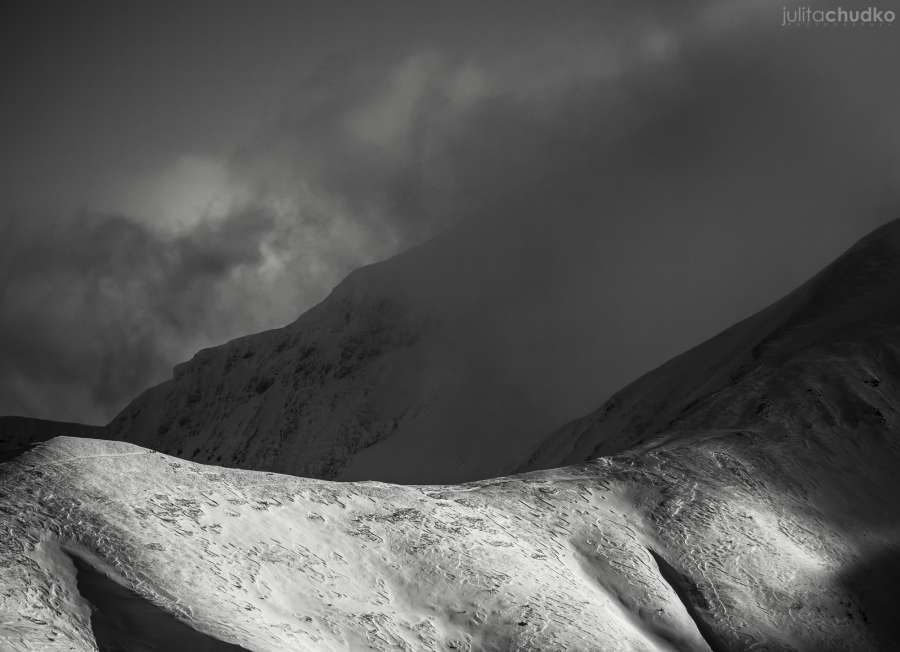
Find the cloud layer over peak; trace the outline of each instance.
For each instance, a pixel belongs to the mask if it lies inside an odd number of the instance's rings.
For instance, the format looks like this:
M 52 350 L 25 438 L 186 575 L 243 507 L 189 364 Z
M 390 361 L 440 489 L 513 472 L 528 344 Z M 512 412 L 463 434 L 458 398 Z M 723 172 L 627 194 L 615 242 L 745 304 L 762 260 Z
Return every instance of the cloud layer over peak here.
M 509 306 L 509 315 L 540 314 L 548 342 L 564 323 L 582 318 L 596 334 L 574 375 L 588 388 L 571 410 L 586 408 L 634 376 L 764 305 L 805 278 L 868 229 L 897 215 L 900 94 L 888 81 L 900 27 L 792 30 L 781 27 L 781 7 L 770 2 L 568 3 L 519 2 L 441 6 L 399 3 L 347 5 L 286 4 L 251 13 L 242 4 L 190 5 L 177 12 L 148 5 L 128 16 L 115 4 L 70 16 L 70 30 L 54 24 L 66 11 L 22 14 L 6 43 L 13 95 L 3 105 L 4 152 L 0 236 L 0 412 L 101 422 L 199 348 L 291 321 L 354 268 L 405 249 L 463 221 L 475 236 L 457 239 L 461 257 L 482 254 L 494 262 L 480 268 L 479 301 Z M 483 343 L 498 367 L 517 368 L 516 323 L 499 321 L 497 342 Z M 435 266 L 432 290 L 450 293 L 462 270 Z

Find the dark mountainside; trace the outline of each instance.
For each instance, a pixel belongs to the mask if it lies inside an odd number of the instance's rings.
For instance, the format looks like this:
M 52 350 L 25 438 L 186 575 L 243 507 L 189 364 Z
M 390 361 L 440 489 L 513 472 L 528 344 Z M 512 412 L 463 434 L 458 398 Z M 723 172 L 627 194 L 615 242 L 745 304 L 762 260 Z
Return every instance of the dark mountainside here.
M 46 441 L 57 436 L 86 437 L 102 438 L 106 436 L 104 426 L 95 426 L 76 423 L 63 422 L 16 416 L 2 416 L 0 420 L 0 462 L 9 460 L 17 456 L 35 444 Z
M 671 438 L 687 440 L 710 432 L 785 433 L 804 438 L 810 432 L 832 432 L 838 441 L 849 438 L 859 446 L 884 439 L 900 425 L 900 304 L 896 301 L 900 280 L 900 220 L 890 223 L 869 234 L 811 280 L 775 304 L 650 372 L 615 395 L 600 409 L 556 431 L 537 448 L 520 470 L 554 467 L 621 452 L 650 449 Z
M 390 260 L 357 270 L 341 283 L 328 298 L 287 327 L 245 337 L 201 352 L 175 369 L 174 378 L 140 395 L 110 423 L 107 436 L 194 460 L 235 467 L 268 470 L 327 479 L 373 479 L 402 482 L 447 482 L 494 476 L 519 461 L 523 450 L 530 450 L 542 435 L 596 403 L 596 393 L 589 381 L 598 366 L 591 356 L 601 354 L 591 322 L 605 317 L 597 309 L 582 323 L 565 318 L 575 307 L 557 307 L 540 299 L 552 289 L 535 287 L 539 301 L 526 301 L 509 289 L 541 275 L 546 266 L 498 268 L 494 247 L 526 247 L 527 237 L 518 244 L 506 234 L 481 225 L 473 236 L 464 227 Z
M 174 377 L 138 397 L 110 423 L 108 436 L 201 462 L 340 480 L 369 479 L 398 482 L 456 482 L 495 476 L 518 468 L 547 433 L 592 410 L 626 382 L 766 302 L 813 267 L 793 266 L 798 243 L 810 233 L 803 220 L 782 219 L 794 212 L 826 216 L 828 247 L 811 247 L 824 256 L 846 233 L 843 224 L 873 224 L 884 207 L 853 205 L 838 192 L 822 196 L 822 179 L 861 174 L 874 185 L 881 162 L 858 154 L 837 160 L 828 146 L 834 118 L 816 111 L 827 96 L 837 116 L 860 115 L 859 98 L 834 98 L 833 89 L 846 77 L 836 65 L 834 80 L 795 55 L 796 41 L 778 34 L 763 54 L 758 41 L 750 48 L 745 36 L 730 43 L 742 56 L 724 66 L 703 47 L 686 53 L 687 97 L 679 83 L 670 88 L 648 69 L 623 96 L 611 99 L 604 89 L 576 89 L 557 100 L 570 107 L 561 121 L 523 112 L 501 102 L 474 117 L 479 127 L 458 144 L 465 201 L 447 207 L 457 226 L 445 235 L 387 261 L 353 272 L 326 300 L 283 328 L 245 337 L 202 351 L 174 369 Z M 857 143 L 882 142 L 884 136 L 865 127 Z M 780 125 L 803 121 L 807 129 L 773 132 L 768 123 Z M 779 252 L 770 269 L 749 252 Z M 802 102 L 783 102 L 786 87 Z M 816 166 L 824 161 L 840 166 L 822 171 Z M 852 196 L 881 197 L 874 189 Z M 766 271 L 748 274 L 734 266 Z M 851 209 L 859 219 L 843 220 Z M 730 301 L 735 293 L 752 299 Z
M 285 328 L 245 337 L 202 352 L 176 368 L 175 378 L 142 394 L 109 425 L 108 436 L 197 461 L 331 479 L 374 479 L 403 482 L 449 482 L 572 463 L 628 449 L 664 433 L 780 427 L 809 428 L 811 423 L 847 417 L 855 424 L 875 419 L 890 379 L 895 350 L 891 337 L 899 320 L 892 293 L 900 277 L 898 222 L 873 232 L 816 277 L 784 299 L 628 386 L 598 411 L 559 430 L 535 449 L 540 437 L 596 394 L 587 375 L 566 370 L 585 365 L 578 352 L 596 350 L 591 323 L 604 317 L 591 311 L 585 322 L 542 318 L 552 307 L 488 306 L 485 298 L 499 295 L 493 287 L 472 295 L 479 283 L 501 286 L 515 275 L 483 280 L 490 267 L 489 245 L 474 253 L 453 284 L 441 283 L 439 276 L 453 264 L 453 237 L 437 240 L 391 260 L 355 271 L 322 303 Z M 545 331 L 558 328 L 551 340 Z

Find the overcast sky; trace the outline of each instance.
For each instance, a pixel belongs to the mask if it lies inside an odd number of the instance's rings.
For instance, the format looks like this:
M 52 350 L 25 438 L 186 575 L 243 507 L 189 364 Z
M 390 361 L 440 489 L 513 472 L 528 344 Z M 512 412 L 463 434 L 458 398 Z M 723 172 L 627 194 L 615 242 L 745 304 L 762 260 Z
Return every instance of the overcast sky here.
M 172 366 L 202 348 L 239 335 L 288 323 L 320 299 L 351 269 L 404 250 L 463 220 L 502 236 L 481 238 L 520 282 L 515 302 L 559 300 L 565 319 L 583 299 L 584 310 L 609 319 L 598 345 L 597 393 L 607 392 L 781 296 L 874 226 L 900 215 L 897 68 L 900 26 L 782 29 L 782 4 L 750 0 L 707 2 L 481 2 L 5 2 L 0 105 L 0 413 L 104 423 L 139 391 L 169 376 Z

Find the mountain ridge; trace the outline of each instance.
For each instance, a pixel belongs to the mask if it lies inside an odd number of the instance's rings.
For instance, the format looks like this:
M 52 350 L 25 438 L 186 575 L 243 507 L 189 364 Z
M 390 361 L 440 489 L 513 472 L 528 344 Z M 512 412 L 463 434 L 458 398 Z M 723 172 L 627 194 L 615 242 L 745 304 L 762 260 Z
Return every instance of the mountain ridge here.
M 11 415 L 9 416 L 0 416 L 0 462 L 10 460 L 24 452 L 33 445 L 43 442 L 60 435 L 90 437 L 103 437 L 106 433 L 105 427 L 79 423 L 58 421 Z
M 519 471 L 573 463 L 631 448 L 680 425 L 689 429 L 692 423 L 703 422 L 705 427 L 740 428 L 762 416 L 765 411 L 758 386 L 737 401 L 735 391 L 726 391 L 740 381 L 765 385 L 792 356 L 805 355 L 809 366 L 827 364 L 832 356 L 859 354 L 863 365 L 887 364 L 893 374 L 898 373 L 897 358 L 900 312 L 893 301 L 893 289 L 900 286 L 900 220 L 895 220 L 868 234 L 806 283 L 765 309 L 651 371 L 615 394 L 599 409 L 558 429 L 536 447 Z M 723 402 L 722 393 L 756 414 L 737 413 L 733 407 L 717 416 L 711 414 L 711 405 Z M 748 394 L 756 396 L 757 403 L 749 407 Z M 868 376 L 859 382 L 881 382 Z

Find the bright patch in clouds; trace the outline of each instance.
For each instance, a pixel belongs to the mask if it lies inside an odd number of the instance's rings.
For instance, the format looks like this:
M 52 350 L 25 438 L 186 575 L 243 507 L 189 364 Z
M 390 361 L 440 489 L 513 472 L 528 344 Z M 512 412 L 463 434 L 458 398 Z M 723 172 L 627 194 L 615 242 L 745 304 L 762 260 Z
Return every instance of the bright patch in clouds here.
M 251 202 L 251 192 L 247 185 L 234 177 L 225 163 L 211 158 L 188 155 L 177 158 L 171 165 L 153 174 L 139 178 L 126 186 L 112 201 L 112 211 L 135 219 L 160 234 L 166 236 L 182 235 L 193 230 L 205 222 L 218 222 Z

